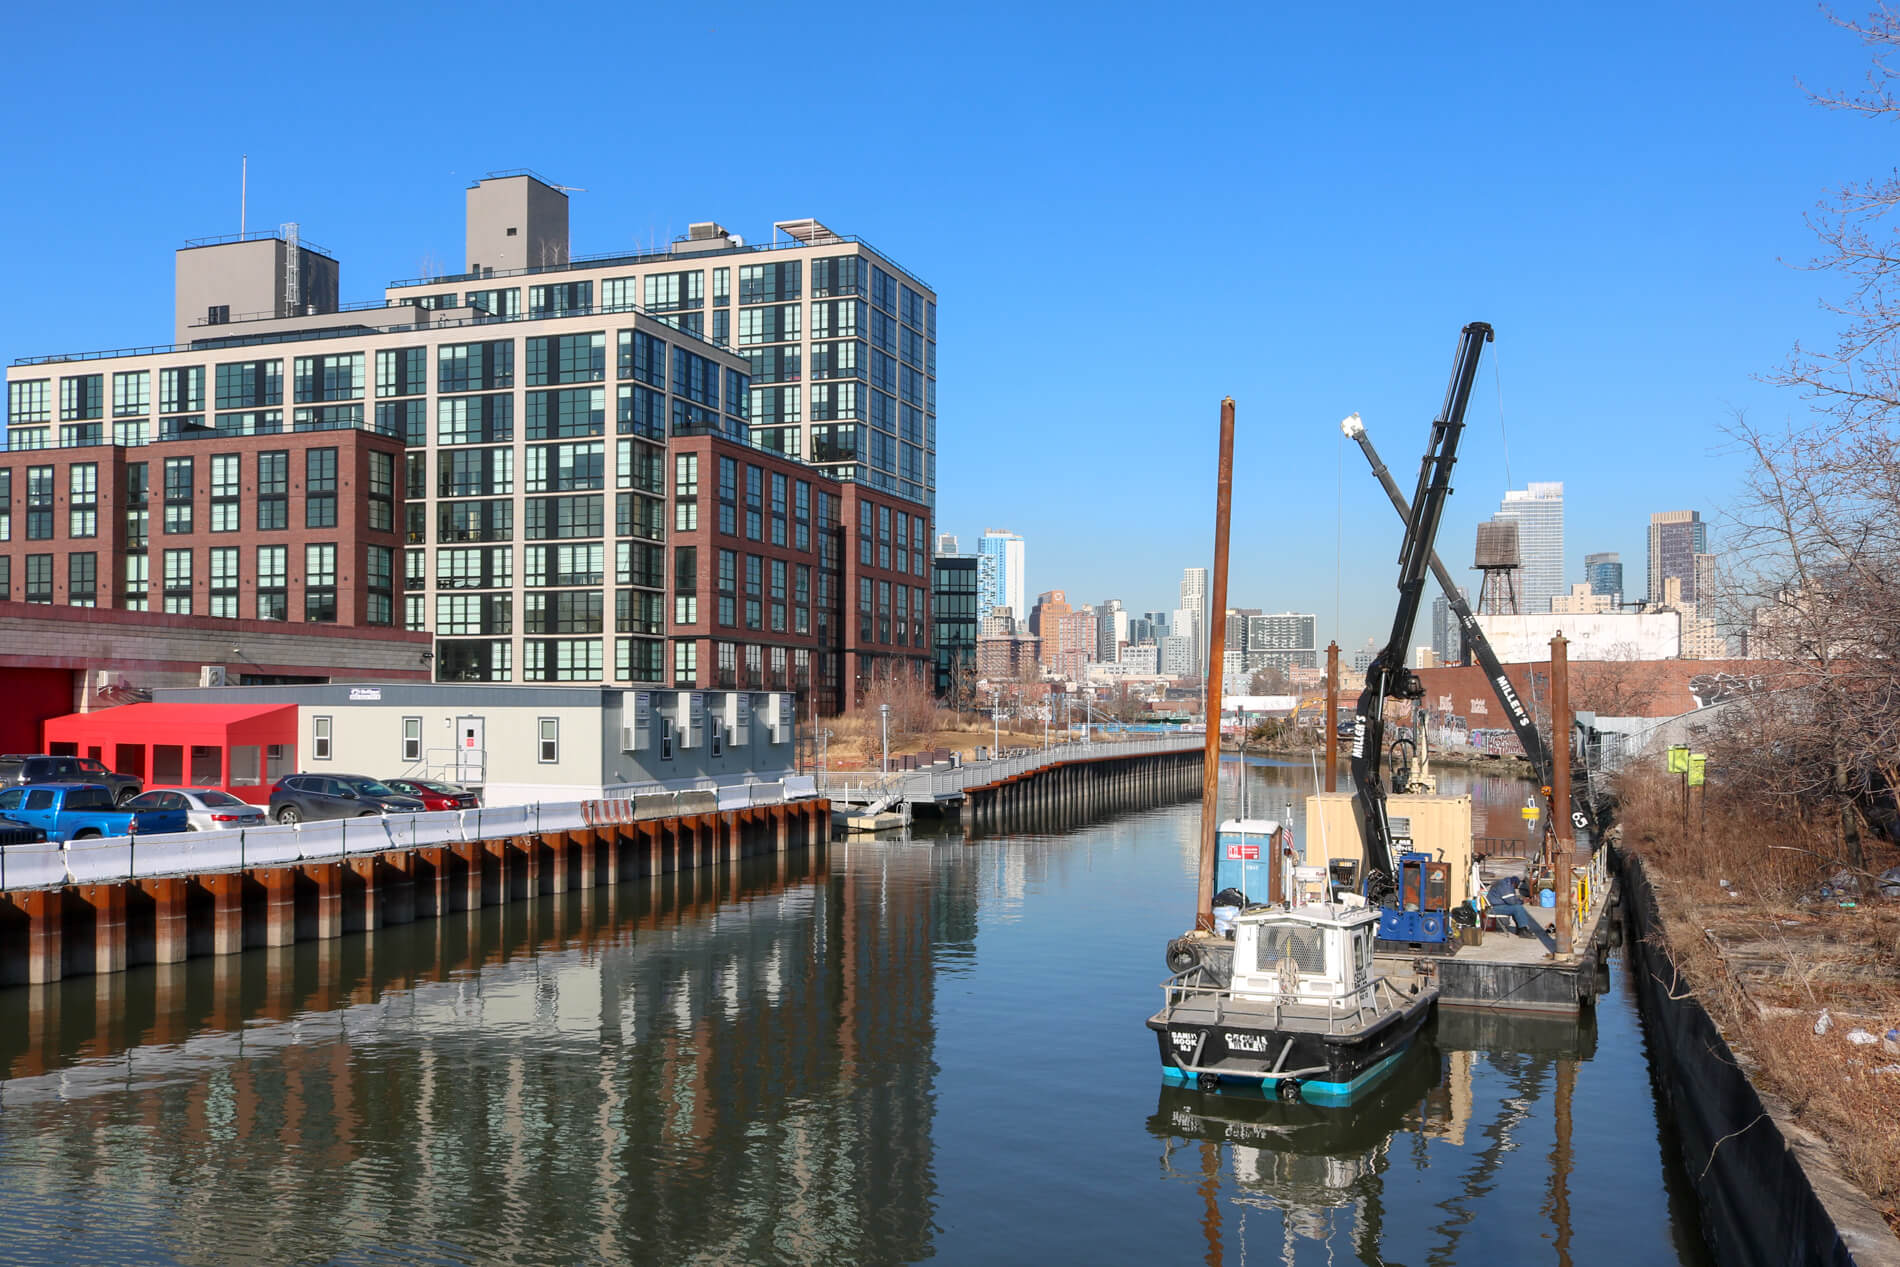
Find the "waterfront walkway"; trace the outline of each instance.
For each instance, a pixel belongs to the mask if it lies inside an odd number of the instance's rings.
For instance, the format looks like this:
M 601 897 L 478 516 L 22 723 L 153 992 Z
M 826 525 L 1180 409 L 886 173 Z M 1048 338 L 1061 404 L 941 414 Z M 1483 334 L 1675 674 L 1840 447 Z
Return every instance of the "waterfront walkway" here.
M 884 773 L 877 771 L 828 771 L 817 774 L 817 793 L 837 805 L 865 806 L 865 813 L 876 813 L 900 804 L 942 806 L 961 802 L 970 789 L 989 786 L 1069 763 L 1202 751 L 1205 737 L 1197 734 L 1180 734 L 1152 738 L 1055 744 L 1017 755 L 957 764 L 940 763 L 925 769 Z

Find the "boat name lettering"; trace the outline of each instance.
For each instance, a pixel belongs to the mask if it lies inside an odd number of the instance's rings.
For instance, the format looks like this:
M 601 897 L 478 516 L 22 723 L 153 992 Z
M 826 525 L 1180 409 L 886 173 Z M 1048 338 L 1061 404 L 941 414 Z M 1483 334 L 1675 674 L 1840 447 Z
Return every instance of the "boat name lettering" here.
M 1170 1040 L 1176 1049 L 1182 1051 L 1193 1051 L 1197 1045 L 1198 1036 L 1192 1033 L 1180 1031 L 1170 1031 Z
M 1240 1051 L 1262 1053 L 1268 1049 L 1268 1039 L 1266 1035 L 1241 1033 L 1230 1033 L 1224 1037 L 1227 1048 L 1231 1051 Z

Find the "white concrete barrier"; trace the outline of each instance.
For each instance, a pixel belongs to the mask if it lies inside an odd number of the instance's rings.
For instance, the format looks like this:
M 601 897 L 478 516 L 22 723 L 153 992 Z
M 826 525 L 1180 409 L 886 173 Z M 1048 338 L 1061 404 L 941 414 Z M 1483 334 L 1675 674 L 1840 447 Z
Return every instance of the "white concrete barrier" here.
M 0 853 L 0 883 L 9 889 L 46 887 L 65 883 L 66 872 L 63 851 L 57 843 L 7 846 Z

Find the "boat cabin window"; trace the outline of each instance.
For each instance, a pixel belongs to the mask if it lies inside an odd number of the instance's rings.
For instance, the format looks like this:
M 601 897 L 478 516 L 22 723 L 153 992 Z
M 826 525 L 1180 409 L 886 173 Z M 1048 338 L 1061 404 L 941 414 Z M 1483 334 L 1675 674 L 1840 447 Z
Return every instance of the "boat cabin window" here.
M 1424 909 L 1431 911 L 1444 911 L 1449 909 L 1449 864 L 1441 862 L 1427 863 L 1424 868 L 1425 884 L 1425 902 Z
M 1274 969 L 1284 959 L 1290 958 L 1302 974 L 1323 974 L 1325 970 L 1324 933 L 1320 928 L 1292 925 L 1278 925 L 1261 928 L 1257 962 L 1262 970 Z
M 1354 954 L 1354 969 L 1355 979 L 1363 978 L 1367 970 L 1369 958 L 1370 934 L 1365 932 L 1357 932 L 1352 935 Z

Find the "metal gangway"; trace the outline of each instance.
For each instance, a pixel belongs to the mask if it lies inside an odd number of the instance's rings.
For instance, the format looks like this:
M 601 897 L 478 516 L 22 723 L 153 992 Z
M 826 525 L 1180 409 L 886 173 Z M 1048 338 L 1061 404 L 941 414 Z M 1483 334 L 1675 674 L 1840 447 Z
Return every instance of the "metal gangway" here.
M 987 785 L 1052 766 L 1082 761 L 1202 751 L 1206 739 L 1200 734 L 1181 734 L 1142 739 L 1059 743 L 1024 753 L 953 765 L 940 763 L 924 769 L 897 771 L 823 771 L 816 774 L 818 794 L 838 805 L 865 806 L 865 813 L 885 812 L 898 804 L 942 804 L 960 801 L 968 788 Z

